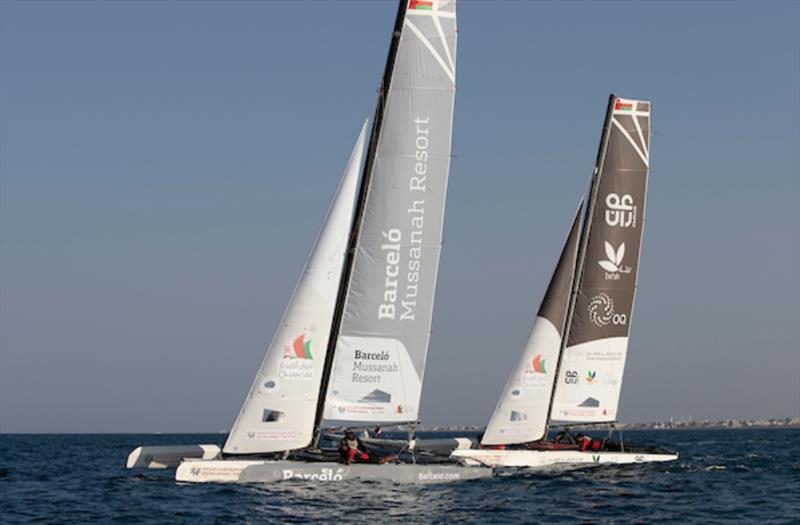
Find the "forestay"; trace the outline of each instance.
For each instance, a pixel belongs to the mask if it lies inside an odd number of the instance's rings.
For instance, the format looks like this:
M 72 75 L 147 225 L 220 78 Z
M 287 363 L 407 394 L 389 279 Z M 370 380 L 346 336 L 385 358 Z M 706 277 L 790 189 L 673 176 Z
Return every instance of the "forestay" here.
M 448 0 L 410 0 L 406 7 L 392 76 L 388 86 L 382 124 L 378 135 L 370 181 L 325 405 L 324 418 L 331 420 L 385 421 L 411 421 L 417 418 L 428 344 L 442 236 L 443 219 L 451 150 L 451 134 L 455 88 L 456 32 L 455 2 Z
M 650 102 L 611 97 L 586 222 L 577 289 L 566 346 L 563 352 L 550 419 L 565 422 L 607 422 L 616 420 L 637 279 L 641 240 L 644 223 L 646 190 L 649 162 Z
M 518 362 L 507 382 L 501 397 L 481 441 L 482 445 L 504 445 L 540 440 L 546 431 L 549 410 L 559 353 L 562 345 L 562 338 L 575 268 L 583 206 L 582 202 L 575 215 L 567 238 L 526 345 Z
M 330 335 L 334 307 L 341 277 L 345 251 L 352 224 L 354 204 L 363 154 L 367 125 L 365 121 L 321 231 L 273 340 L 268 349 L 255 380 L 235 422 L 223 449 L 226 454 L 262 453 L 300 448 L 309 444 L 313 434 L 315 407 L 318 399 L 323 365 Z

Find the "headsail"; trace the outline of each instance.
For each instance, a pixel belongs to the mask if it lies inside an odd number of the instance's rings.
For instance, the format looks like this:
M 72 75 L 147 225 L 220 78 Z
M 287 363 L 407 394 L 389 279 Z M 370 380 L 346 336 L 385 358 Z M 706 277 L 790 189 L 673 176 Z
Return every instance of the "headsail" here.
M 332 420 L 383 421 L 412 421 L 417 419 L 428 345 L 442 235 L 444 209 L 449 169 L 455 81 L 456 35 L 455 2 L 451 0 L 409 0 L 400 13 L 403 18 L 392 71 L 385 81 L 385 101 L 373 158 L 366 160 L 372 169 L 338 341 L 323 416 Z
M 568 325 L 567 347 L 563 351 L 550 419 L 566 422 L 604 422 L 616 420 L 637 279 L 641 240 L 644 223 L 646 190 L 649 167 L 649 141 L 651 106 L 650 102 L 618 98 L 611 95 L 584 231 L 574 304 Z
M 582 202 L 575 214 L 569 233 L 547 290 L 540 306 L 537 317 L 527 343 L 515 368 L 507 382 L 502 395 L 481 441 L 482 445 L 494 445 L 522 443 L 541 439 L 546 431 L 548 415 L 564 328 L 575 269 L 583 206 Z
M 362 128 L 321 231 L 281 322 L 223 449 L 226 454 L 262 453 L 287 450 L 306 446 L 313 439 L 314 411 L 319 394 L 322 367 L 328 344 L 336 296 L 338 291 L 346 247 L 352 223 L 354 205 L 363 155 L 367 125 L 366 121 Z

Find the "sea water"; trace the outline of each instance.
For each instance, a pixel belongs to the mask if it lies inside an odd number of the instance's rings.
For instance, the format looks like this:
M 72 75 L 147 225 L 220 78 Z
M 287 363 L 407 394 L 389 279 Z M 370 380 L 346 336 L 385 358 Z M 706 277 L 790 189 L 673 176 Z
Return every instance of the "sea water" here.
M 555 523 L 559 522 L 626 523 L 800 523 L 800 429 L 732 429 L 710 430 L 625 431 L 626 442 L 658 445 L 678 451 L 681 459 L 672 463 L 590 467 L 566 472 L 517 473 L 467 482 L 421 486 L 374 482 L 320 483 L 296 481 L 267 485 L 178 484 L 173 479 L 174 471 L 134 471 L 125 469 L 126 455 L 137 445 L 222 443 L 222 435 L 0 435 L 0 523 L 158 523 L 181 524 L 228 523 L 292 523 L 313 522 L 336 523 Z

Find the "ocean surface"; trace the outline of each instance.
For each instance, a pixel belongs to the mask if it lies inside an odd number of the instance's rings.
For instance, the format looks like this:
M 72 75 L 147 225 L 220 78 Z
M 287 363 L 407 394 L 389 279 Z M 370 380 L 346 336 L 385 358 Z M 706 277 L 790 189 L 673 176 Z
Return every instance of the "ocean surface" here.
M 0 523 L 158 523 L 181 524 L 230 523 L 295 523 L 323 521 L 327 523 L 554 523 L 558 522 L 625 523 L 800 523 L 800 429 L 735 429 L 715 430 L 625 431 L 625 442 L 657 444 L 680 452 L 680 460 L 671 463 L 622 466 L 597 466 L 566 472 L 545 472 L 510 475 L 451 484 L 419 486 L 371 482 L 320 484 L 296 481 L 267 485 L 177 484 L 172 478 L 172 471 L 126 471 L 125 457 L 136 445 L 221 443 L 224 437 L 218 434 L 202 435 L 0 435 Z

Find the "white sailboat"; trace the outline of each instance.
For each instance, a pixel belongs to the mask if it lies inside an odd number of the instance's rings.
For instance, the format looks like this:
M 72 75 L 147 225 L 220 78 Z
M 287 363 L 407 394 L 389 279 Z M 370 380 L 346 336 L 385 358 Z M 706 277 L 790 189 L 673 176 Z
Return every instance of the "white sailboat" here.
M 639 258 L 643 227 L 649 160 L 651 103 L 647 101 L 620 98 L 612 95 L 609 102 L 587 207 L 582 218 L 583 203 L 579 208 L 525 348 L 506 385 L 478 449 L 456 450 L 452 455 L 471 464 L 498 467 L 546 467 L 556 465 L 570 465 L 667 461 L 677 459 L 677 454 L 644 447 L 636 447 L 596 440 L 592 446 L 545 442 L 550 424 L 579 425 L 616 422 L 638 273 Z
M 356 423 L 413 423 L 417 421 L 430 329 L 440 251 L 449 165 L 455 84 L 456 16 L 454 0 L 401 0 L 369 139 L 363 126 L 326 220 L 295 291 L 221 452 L 209 447 L 138 448 L 129 456 L 128 466 L 177 466 L 176 480 L 192 482 L 267 482 L 298 478 L 325 482 L 359 478 L 415 482 L 445 482 L 492 475 L 488 472 L 462 467 L 444 455 L 444 464 L 417 464 L 413 453 L 409 464 L 342 464 L 319 447 L 323 420 Z M 405 449 L 413 448 L 415 442 L 409 439 Z

